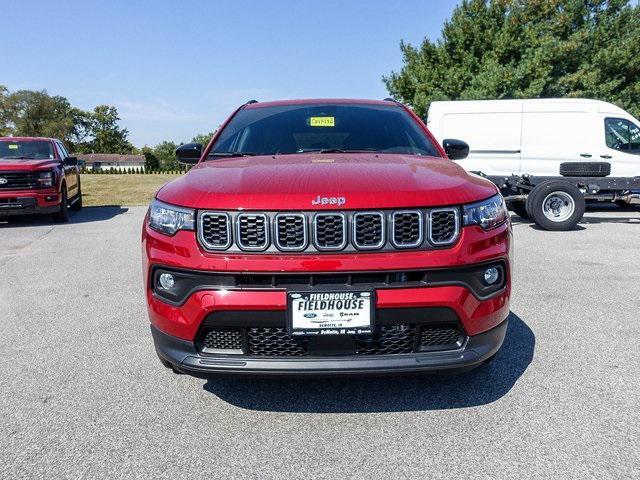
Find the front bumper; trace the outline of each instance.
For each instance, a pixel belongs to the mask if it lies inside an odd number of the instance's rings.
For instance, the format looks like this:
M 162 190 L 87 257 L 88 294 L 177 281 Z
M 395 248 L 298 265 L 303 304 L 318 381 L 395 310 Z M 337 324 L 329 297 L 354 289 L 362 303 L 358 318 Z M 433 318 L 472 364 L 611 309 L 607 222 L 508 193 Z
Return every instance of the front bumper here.
M 450 372 L 467 370 L 479 366 L 498 351 L 504 340 L 509 320 L 505 320 L 496 327 L 483 333 L 467 338 L 466 342 L 457 350 L 415 353 L 401 355 L 308 357 L 304 358 L 230 358 L 230 356 L 212 356 L 199 354 L 194 343 L 168 335 L 151 325 L 151 330 L 158 355 L 173 365 L 176 370 L 198 377 L 205 378 L 221 374 L 244 374 L 264 376 L 331 375 L 380 375 L 388 373 L 412 373 L 446 371 Z
M 38 214 L 49 214 L 58 212 L 60 208 L 60 197 L 56 189 L 47 189 L 36 192 L 28 191 L 4 191 L 0 192 L 0 217 L 7 216 Z

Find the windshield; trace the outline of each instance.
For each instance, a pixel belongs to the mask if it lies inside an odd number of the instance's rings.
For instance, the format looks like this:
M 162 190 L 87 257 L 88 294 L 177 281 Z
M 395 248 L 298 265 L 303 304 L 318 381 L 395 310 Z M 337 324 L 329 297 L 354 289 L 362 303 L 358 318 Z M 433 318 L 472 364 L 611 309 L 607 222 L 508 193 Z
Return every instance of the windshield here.
M 0 143 L 0 158 L 7 159 L 51 159 L 55 158 L 52 142 L 44 141 L 23 141 L 1 140 Z
M 405 110 L 399 106 L 347 104 L 314 104 L 310 105 L 288 105 L 243 109 L 239 111 L 221 133 L 208 155 L 208 159 L 234 155 L 269 155 L 311 152 L 329 153 L 344 152 L 368 152 L 439 156 L 438 151 L 424 132 Z

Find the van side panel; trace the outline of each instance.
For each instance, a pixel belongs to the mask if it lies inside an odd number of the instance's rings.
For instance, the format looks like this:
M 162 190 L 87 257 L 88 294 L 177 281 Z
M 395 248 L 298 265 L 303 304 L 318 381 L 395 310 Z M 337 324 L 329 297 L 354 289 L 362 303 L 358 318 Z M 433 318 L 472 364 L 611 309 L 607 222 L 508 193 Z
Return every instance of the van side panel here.
M 598 156 L 596 142 L 599 119 L 596 105 L 592 103 L 581 104 L 573 102 L 566 104 L 537 104 L 525 105 L 523 114 L 521 168 L 522 173 L 540 176 L 559 176 L 560 164 L 564 162 L 578 162 L 601 161 Z
M 456 108 L 433 109 L 441 115 L 429 115 L 429 125 L 440 141 L 447 138 L 454 138 L 462 140 L 468 143 L 470 147 L 470 155 L 465 160 L 455 161 L 468 171 L 478 171 L 488 175 L 511 175 L 520 171 L 521 117 L 521 106 L 520 102 L 490 102 L 494 105 L 488 105 L 483 102 L 457 102 Z

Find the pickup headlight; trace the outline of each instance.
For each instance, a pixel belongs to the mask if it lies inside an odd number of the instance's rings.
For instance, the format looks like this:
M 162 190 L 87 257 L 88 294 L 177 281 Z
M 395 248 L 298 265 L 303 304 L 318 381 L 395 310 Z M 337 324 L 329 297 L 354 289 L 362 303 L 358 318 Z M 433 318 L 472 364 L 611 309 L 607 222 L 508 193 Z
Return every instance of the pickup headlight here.
M 49 171 L 42 171 L 38 173 L 38 177 L 37 178 L 38 184 L 41 188 L 45 188 L 52 187 L 54 183 L 54 175 L 52 171 L 48 170 Z
M 179 230 L 195 230 L 195 210 L 171 205 L 155 200 L 150 205 L 148 220 L 148 225 L 152 228 L 164 234 L 172 236 Z
M 509 214 L 504 200 L 501 194 L 498 194 L 486 200 L 472 204 L 463 206 L 463 220 L 464 226 L 474 225 L 478 225 L 485 230 L 489 230 L 505 223 L 509 218 Z

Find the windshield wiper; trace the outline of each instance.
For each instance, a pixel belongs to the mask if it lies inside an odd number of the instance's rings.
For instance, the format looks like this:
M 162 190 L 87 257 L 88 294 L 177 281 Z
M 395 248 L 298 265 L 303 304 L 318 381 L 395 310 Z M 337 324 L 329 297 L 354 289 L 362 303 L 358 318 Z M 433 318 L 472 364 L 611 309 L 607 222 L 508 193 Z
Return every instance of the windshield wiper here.
M 231 158 L 237 157 L 254 156 L 257 154 L 250 152 L 213 152 L 208 154 L 207 158 L 212 157 L 233 157 Z

